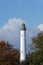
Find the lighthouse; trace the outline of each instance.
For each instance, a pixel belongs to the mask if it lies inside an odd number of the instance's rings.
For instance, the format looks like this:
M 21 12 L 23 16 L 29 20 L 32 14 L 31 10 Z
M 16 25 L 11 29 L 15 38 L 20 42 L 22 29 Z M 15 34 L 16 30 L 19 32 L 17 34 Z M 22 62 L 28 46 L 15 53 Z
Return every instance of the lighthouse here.
M 26 27 L 24 23 L 22 25 L 21 23 L 20 32 L 20 62 L 27 60 L 26 59 Z

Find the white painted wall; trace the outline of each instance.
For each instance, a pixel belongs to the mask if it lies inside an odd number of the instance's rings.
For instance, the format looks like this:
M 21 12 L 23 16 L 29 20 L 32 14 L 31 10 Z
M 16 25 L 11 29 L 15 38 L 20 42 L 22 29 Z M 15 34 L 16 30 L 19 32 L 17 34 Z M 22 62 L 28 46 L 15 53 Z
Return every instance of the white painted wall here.
M 25 30 L 21 30 L 20 33 L 20 62 L 24 61 L 25 59 L 26 61 L 26 31 Z

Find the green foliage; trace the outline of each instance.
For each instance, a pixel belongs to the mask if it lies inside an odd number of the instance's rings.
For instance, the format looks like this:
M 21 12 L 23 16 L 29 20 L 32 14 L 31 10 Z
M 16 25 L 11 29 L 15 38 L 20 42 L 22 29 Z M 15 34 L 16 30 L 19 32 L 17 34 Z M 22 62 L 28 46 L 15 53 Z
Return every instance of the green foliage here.
M 36 48 L 39 48 L 37 49 L 42 48 L 43 50 L 43 32 L 40 33 L 35 37 L 32 39 L 32 41 Z
M 34 47 L 38 50 L 34 52 L 33 52 L 29 55 L 28 56 L 29 65 L 43 65 L 43 32 L 39 33 L 36 37 L 35 36 L 32 40 Z

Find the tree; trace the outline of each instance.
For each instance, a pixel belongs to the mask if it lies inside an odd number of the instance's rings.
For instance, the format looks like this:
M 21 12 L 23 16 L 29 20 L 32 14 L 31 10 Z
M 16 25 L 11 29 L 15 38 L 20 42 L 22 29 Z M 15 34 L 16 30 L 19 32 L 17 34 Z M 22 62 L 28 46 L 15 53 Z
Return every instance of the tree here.
M 35 48 L 36 48 L 35 52 L 32 52 L 28 57 L 28 58 L 30 65 L 43 65 L 43 32 L 40 33 L 35 37 L 32 39 L 32 42 Z
M 43 32 L 39 33 L 38 35 L 32 39 L 32 41 L 36 48 L 41 49 L 43 49 Z
M 0 41 L 0 65 L 18 65 L 19 63 L 19 50 L 14 48 L 12 45 L 7 42 L 7 43 L 4 41 Z

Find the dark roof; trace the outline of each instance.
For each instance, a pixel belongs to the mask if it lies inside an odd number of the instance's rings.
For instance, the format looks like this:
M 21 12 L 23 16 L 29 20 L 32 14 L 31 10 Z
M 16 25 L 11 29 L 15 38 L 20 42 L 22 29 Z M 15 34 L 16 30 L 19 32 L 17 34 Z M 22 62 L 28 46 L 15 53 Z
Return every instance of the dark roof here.
M 25 23 L 21 24 L 21 28 L 19 29 L 23 30 L 26 30 L 25 24 L 23 24 Z

